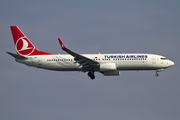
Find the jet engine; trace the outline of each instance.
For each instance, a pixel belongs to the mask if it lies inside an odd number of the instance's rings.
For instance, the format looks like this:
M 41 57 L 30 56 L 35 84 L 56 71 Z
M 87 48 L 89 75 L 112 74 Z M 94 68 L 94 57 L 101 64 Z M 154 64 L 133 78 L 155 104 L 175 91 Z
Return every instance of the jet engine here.
M 100 70 L 101 72 L 106 71 L 113 71 L 117 70 L 116 64 L 114 63 L 101 63 L 99 67 L 100 67 Z
M 101 73 L 105 76 L 116 76 L 120 75 L 120 71 L 118 70 L 114 71 L 106 71 Z
M 121 71 L 117 70 L 117 67 L 115 63 L 101 63 L 100 66 L 100 72 L 105 76 L 116 76 L 120 74 L 120 72 Z

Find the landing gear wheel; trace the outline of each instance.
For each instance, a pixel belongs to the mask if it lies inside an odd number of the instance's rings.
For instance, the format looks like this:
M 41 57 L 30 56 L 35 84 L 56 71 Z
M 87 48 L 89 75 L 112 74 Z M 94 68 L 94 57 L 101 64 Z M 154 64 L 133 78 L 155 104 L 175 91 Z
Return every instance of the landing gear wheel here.
M 160 75 L 157 73 L 155 73 L 155 76 L 158 77 Z
M 90 71 L 89 73 L 88 71 L 88 75 L 92 80 L 96 78 L 95 77 L 94 72 Z

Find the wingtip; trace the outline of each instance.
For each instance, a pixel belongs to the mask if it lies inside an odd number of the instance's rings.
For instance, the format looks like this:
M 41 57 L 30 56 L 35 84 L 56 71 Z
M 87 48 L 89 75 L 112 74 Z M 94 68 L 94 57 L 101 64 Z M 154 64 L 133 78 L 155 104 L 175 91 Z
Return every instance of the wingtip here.
M 63 50 L 67 50 L 66 46 L 64 45 L 60 38 L 58 38 L 60 45 Z

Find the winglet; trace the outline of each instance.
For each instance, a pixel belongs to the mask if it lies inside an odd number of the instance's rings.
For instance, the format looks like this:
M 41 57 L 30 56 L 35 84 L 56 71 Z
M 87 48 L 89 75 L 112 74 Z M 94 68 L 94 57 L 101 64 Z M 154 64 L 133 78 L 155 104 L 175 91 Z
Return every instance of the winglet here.
M 66 47 L 60 39 L 61 38 L 58 38 L 60 45 L 63 50 L 67 50 L 67 48 Z

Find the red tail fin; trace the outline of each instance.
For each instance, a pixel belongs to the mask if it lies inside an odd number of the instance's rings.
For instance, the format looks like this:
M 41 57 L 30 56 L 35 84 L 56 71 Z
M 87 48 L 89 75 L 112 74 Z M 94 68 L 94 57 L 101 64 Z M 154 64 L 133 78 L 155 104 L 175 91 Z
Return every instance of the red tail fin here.
M 47 52 L 40 51 L 37 49 L 35 47 L 28 39 L 21 31 L 17 26 L 10 26 L 12 34 L 14 41 L 15 46 L 17 54 L 20 55 L 24 56 L 39 55 L 52 55 L 49 53 L 45 53 Z

